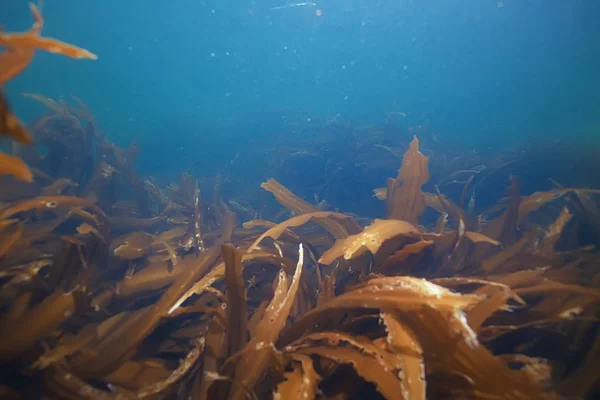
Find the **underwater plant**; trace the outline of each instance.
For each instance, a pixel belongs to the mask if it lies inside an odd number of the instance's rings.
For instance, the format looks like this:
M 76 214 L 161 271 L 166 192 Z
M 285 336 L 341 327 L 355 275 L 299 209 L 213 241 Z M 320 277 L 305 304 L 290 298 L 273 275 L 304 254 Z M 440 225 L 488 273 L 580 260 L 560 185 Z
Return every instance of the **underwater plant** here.
M 1 132 L 20 142 L 42 144 L 47 148 L 42 155 L 33 145 L 14 155 L 0 153 L 0 344 L 0 398 L 120 399 L 161 398 L 210 399 L 536 399 L 593 398 L 600 393 L 600 324 L 600 254 L 594 246 L 580 241 L 579 233 L 591 225 L 598 229 L 598 189 L 562 188 L 523 196 L 516 176 L 509 178 L 506 198 L 487 210 L 465 206 L 466 194 L 474 179 L 467 179 L 456 202 L 436 184 L 436 192 L 428 192 L 431 159 L 421 152 L 416 134 L 400 158 L 398 174 L 375 192 L 385 213 L 382 218 L 368 218 L 314 206 L 272 177 L 260 186 L 278 205 L 261 214 L 240 202 L 225 202 L 221 190 L 221 179 L 215 179 L 210 196 L 202 196 L 198 179 L 184 172 L 179 182 L 164 186 L 135 172 L 136 145 L 124 150 L 108 140 L 83 102 L 75 97 L 76 106 L 37 94 L 27 96 L 45 105 L 49 113 L 36 119 L 26 131 L 2 100 Z M 0 34 L 0 45 L 8 47 L 0 56 L 0 65 L 14 68 L 0 82 L 11 78 L 28 64 L 37 48 L 77 58 L 96 58 L 90 52 L 39 36 L 43 19 L 33 5 L 36 24 L 25 34 Z M 471 155 L 464 156 L 437 181 L 481 172 Z M 240 217 L 229 208 L 233 204 L 253 218 L 239 225 Z

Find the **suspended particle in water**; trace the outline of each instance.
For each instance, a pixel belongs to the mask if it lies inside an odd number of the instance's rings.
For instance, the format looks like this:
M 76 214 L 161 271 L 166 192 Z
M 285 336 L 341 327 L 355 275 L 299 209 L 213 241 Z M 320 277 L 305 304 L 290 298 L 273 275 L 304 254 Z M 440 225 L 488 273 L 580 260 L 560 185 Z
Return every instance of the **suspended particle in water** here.
M 497 5 L 498 8 L 502 8 L 504 5 L 505 4 L 501 1 L 499 1 L 498 0 Z
M 406 66 L 405 64 L 403 67 L 404 70 L 407 70 L 408 68 L 407 64 Z
M 211 52 L 210 55 L 211 57 L 215 57 L 217 55 L 213 52 Z
M 317 17 L 321 17 L 323 15 L 323 11 L 321 9 L 317 9 L 315 12 L 315 14 Z
M 346 65 L 342 65 L 341 68 L 343 70 L 347 69 L 346 68 Z

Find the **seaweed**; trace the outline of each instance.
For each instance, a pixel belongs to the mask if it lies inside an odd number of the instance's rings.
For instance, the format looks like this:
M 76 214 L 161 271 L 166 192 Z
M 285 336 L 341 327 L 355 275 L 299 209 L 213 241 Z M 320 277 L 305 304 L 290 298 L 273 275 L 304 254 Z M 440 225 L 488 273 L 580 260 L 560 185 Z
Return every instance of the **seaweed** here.
M 35 21 L 31 29 L 23 33 L 8 33 L 0 32 L 0 46 L 6 47 L 0 54 L 0 87 L 24 70 L 34 57 L 36 50 L 42 50 L 75 58 L 97 59 L 96 55 L 86 50 L 58 40 L 41 36 L 44 21 L 41 13 L 35 5 L 29 4 Z M 0 135 L 7 135 L 13 139 L 25 144 L 32 144 L 32 139 L 16 116 L 12 114 L 2 90 L 0 90 Z M 33 179 L 33 175 L 29 169 L 19 158 L 5 154 L 0 153 L 0 175 L 11 175 L 18 179 L 31 183 Z
M 273 178 L 260 186 L 284 208 L 252 204 L 252 199 L 226 202 L 228 178 L 218 178 L 209 203 L 201 193 L 201 181 L 186 173 L 167 186 L 137 174 L 132 165 L 138 147 L 123 149 L 108 141 L 84 103 L 75 97 L 76 106 L 35 94 L 27 94 L 51 112 L 31 123 L 30 136 L 2 100 L 0 129 L 12 139 L 27 144 L 33 138 L 50 149 L 44 159 L 32 147 L 0 155 L 1 170 L 29 183 L 7 178 L 0 181 L 0 365 L 0 398 L 44 397 L 81 399 L 186 398 L 198 399 L 375 398 L 414 399 L 441 398 L 522 399 L 594 398 L 598 391 L 600 277 L 597 248 L 578 239 L 597 219 L 597 189 L 560 187 L 549 191 L 522 195 L 516 175 L 509 178 L 508 199 L 489 206 L 463 208 L 469 191 L 478 190 L 522 160 L 510 153 L 491 161 L 472 154 L 444 154 L 438 148 L 419 151 L 420 140 L 413 134 L 396 177 L 375 195 L 386 202 L 384 219 L 325 209 L 320 191 L 312 205 Z M 84 50 L 40 36 L 43 20 L 34 6 L 35 27 L 23 34 L 1 34 L 3 79 L 12 78 L 30 62 L 36 50 L 47 50 L 70 56 L 95 58 Z M 378 168 L 369 157 L 371 151 L 386 149 L 385 165 L 397 164 L 397 144 L 374 144 L 360 132 L 380 132 L 372 127 L 343 128 L 333 121 L 323 128 L 330 134 L 349 133 L 347 145 L 332 157 L 332 169 L 356 163 L 354 151 L 366 153 L 360 160 L 368 170 Z M 329 187 L 354 191 L 334 172 L 327 178 Z M 237 219 L 226 204 L 253 219 L 236 228 Z M 305 152 L 321 158 L 320 142 Z M 436 188 L 433 194 L 422 190 L 427 183 Z M 93 157 L 81 157 L 82 148 Z

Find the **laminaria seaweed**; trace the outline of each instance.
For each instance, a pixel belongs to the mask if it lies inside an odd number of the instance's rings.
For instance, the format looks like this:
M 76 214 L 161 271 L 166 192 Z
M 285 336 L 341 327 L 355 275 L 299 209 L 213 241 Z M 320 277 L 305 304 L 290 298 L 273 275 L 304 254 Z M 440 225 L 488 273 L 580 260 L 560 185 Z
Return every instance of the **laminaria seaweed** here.
M 456 204 L 437 187 L 435 194 L 422 190 L 430 178 L 429 158 L 420 152 L 416 135 L 401 160 L 398 175 L 376 190 L 386 217 L 372 220 L 314 206 L 272 178 L 261 185 L 285 210 L 271 221 L 255 218 L 240 225 L 238 217 L 220 197 L 218 179 L 212 196 L 202 197 L 197 180 L 185 173 L 179 182 L 164 187 L 137 174 L 132 164 L 137 148 L 123 149 L 108 141 L 82 100 L 74 98 L 77 106 L 28 93 L 50 111 L 26 129 L 11 112 L 4 94 L 0 99 L 0 133 L 26 146 L 14 146 L 12 154 L 0 153 L 0 285 L 0 398 L 131 399 L 181 398 L 186 399 L 487 399 L 510 400 L 585 398 L 600 393 L 600 340 L 598 320 L 600 307 L 600 256 L 594 247 L 571 240 L 573 222 L 597 219 L 597 190 L 563 187 L 522 197 L 516 176 L 509 180 L 506 199 L 490 210 L 465 209 L 465 195 L 478 169 L 458 169 L 449 177 L 471 173 Z M 32 5 L 35 25 L 26 33 L 0 33 L 0 84 L 6 83 L 26 67 L 38 49 L 75 58 L 97 58 L 88 51 L 41 35 L 43 15 Z M 436 224 L 418 225 L 426 211 L 439 214 Z M 43 157 L 34 150 L 40 142 L 50 149 Z M 47 162 L 55 157 L 66 160 L 58 166 Z

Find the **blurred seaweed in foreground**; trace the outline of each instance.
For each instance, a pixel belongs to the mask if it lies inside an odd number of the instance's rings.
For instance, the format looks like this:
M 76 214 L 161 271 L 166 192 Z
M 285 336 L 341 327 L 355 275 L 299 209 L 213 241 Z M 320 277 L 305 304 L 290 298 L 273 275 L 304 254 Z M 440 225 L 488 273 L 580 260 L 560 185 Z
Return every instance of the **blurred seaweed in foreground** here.
M 273 178 L 260 185 L 275 204 L 223 197 L 221 176 L 202 192 L 198 179 L 186 173 L 167 186 L 139 175 L 133 166 L 138 148 L 123 149 L 109 142 L 82 101 L 74 97 L 75 105 L 29 94 L 51 111 L 29 125 L 27 133 L 2 100 L 2 132 L 31 146 L 14 145 L 1 157 L 0 203 L 0 396 L 6 398 L 127 399 L 131 398 L 232 399 L 367 399 L 523 399 L 596 398 L 600 393 L 600 337 L 599 333 L 600 277 L 598 190 L 559 186 L 552 190 L 523 195 L 519 177 L 506 175 L 505 165 L 524 161 L 513 153 L 482 166 L 479 157 L 463 153 L 450 157 L 420 151 L 417 135 L 401 149 L 379 144 L 396 162 L 397 176 L 372 183 L 383 218 L 371 218 L 332 210 L 320 201 L 307 202 Z M 37 47 L 43 49 L 40 14 L 33 8 L 37 24 L 20 39 L 2 33 L 0 63 L 23 69 Z M 476 206 L 473 187 L 484 188 L 483 179 L 505 180 L 507 194 L 491 207 Z M 338 152 L 333 162 L 343 165 L 348 153 Z M 373 150 L 372 142 L 361 148 Z

